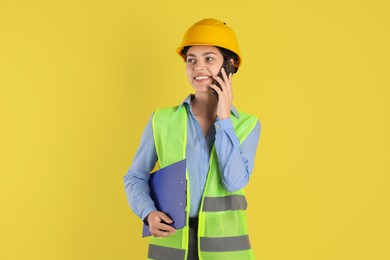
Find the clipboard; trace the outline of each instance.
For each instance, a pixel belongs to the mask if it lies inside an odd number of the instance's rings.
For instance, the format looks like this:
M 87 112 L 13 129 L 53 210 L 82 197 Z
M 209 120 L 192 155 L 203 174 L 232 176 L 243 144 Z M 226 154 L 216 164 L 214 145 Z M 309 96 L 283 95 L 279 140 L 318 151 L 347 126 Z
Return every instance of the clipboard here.
M 155 204 L 156 209 L 163 212 L 173 220 L 173 223 L 169 225 L 177 229 L 183 228 L 185 226 L 186 218 L 185 210 L 186 204 L 186 159 L 180 161 L 160 169 L 151 174 L 149 182 L 150 191 L 150 195 Z M 143 227 L 142 237 L 151 236 L 148 225 L 144 224 Z

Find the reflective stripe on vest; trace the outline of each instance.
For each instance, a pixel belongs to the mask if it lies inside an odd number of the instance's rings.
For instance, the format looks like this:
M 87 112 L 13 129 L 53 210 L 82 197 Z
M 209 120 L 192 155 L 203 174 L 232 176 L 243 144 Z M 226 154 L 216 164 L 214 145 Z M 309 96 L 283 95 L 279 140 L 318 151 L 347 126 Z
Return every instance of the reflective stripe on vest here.
M 205 212 L 214 212 L 232 210 L 246 210 L 247 208 L 247 204 L 245 196 L 241 195 L 228 195 L 230 196 L 220 197 L 206 197 L 205 196 L 202 210 Z
M 204 237 L 200 238 L 200 247 L 202 251 L 211 252 L 227 252 L 232 251 L 247 250 L 251 248 L 250 246 L 249 239 L 248 235 L 242 235 L 244 236 L 226 237 Z
M 222 185 L 219 172 L 218 160 L 214 145 L 210 157 L 210 166 L 202 199 L 199 215 L 198 238 L 199 236 L 199 259 L 254 259 L 254 255 L 250 245 L 246 220 L 246 212 L 247 204 L 243 190 L 239 190 L 235 192 L 228 192 Z M 187 112 L 184 104 L 183 106 L 157 110 L 153 117 L 153 132 L 157 155 L 159 162 L 161 168 L 181 160 L 185 158 L 186 151 Z M 166 238 L 150 238 L 149 252 L 148 257 L 152 259 L 186 259 L 188 246 L 188 220 L 190 204 L 190 196 L 188 176 L 187 174 L 187 204 L 186 208 L 187 216 L 187 225 L 182 229 L 177 230 L 176 233 Z M 241 144 L 257 124 L 257 118 L 240 112 L 240 117 L 230 116 L 233 122 L 234 130 Z
M 185 252 L 186 253 L 184 249 L 178 249 L 150 244 L 149 247 L 148 254 L 148 258 L 151 259 L 156 259 L 183 260 L 185 256 Z

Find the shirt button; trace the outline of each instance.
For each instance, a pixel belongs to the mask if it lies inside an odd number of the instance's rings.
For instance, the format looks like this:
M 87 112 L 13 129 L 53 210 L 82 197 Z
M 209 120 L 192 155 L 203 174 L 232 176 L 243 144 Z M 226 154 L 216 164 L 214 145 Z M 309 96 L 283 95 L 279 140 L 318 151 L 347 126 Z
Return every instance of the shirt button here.
M 219 124 L 216 124 L 216 127 L 219 128 L 220 127 Z

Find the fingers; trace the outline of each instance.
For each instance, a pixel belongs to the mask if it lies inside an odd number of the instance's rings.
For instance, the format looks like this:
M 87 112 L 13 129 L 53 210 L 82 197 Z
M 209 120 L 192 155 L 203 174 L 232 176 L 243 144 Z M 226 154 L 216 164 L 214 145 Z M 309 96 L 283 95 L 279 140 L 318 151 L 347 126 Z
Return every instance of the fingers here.
M 212 77 L 220 84 L 223 92 L 226 92 L 230 94 L 232 92 L 231 81 L 232 77 L 232 73 L 229 73 L 229 77 L 226 73 L 224 68 L 221 68 L 222 79 L 220 76 L 217 75 Z
M 149 226 L 149 229 L 151 233 L 154 237 L 166 237 L 176 233 L 176 229 L 170 226 L 163 223 L 159 223 L 159 224 Z
M 157 211 L 152 211 L 148 216 L 148 222 L 152 221 L 153 222 L 158 222 L 165 221 L 167 223 L 171 223 L 173 222 L 165 213 L 155 210 Z
M 215 84 L 211 84 L 210 87 L 215 90 L 215 91 L 218 95 L 218 100 L 217 115 L 219 119 L 226 119 L 230 117 L 230 113 L 232 102 L 233 97 L 232 90 L 232 74 L 227 75 L 225 70 L 222 67 L 221 72 L 221 76 L 213 76 L 216 81 L 218 82 L 221 87 L 219 87 Z
M 154 211 L 150 213 L 148 217 L 149 229 L 152 235 L 156 237 L 166 237 L 175 233 L 176 229 L 164 223 L 173 223 L 173 222 L 165 213 L 158 211 Z
M 233 97 L 233 93 L 232 82 L 232 73 L 230 73 L 228 77 L 229 81 L 228 80 L 229 84 L 229 88 L 228 89 L 230 93 L 231 97 Z
M 229 73 L 229 75 L 227 75 L 225 70 L 226 69 L 222 68 L 222 75 L 225 83 L 226 89 L 226 90 L 229 94 L 229 96 L 232 92 L 232 86 L 231 81 L 232 77 L 232 73 Z
M 211 84 L 210 87 L 216 91 L 218 95 L 218 96 L 222 95 L 222 90 L 215 84 Z
M 173 221 L 164 213 L 163 212 L 159 212 L 159 216 L 164 222 L 169 223 L 173 223 Z
M 221 68 L 221 71 L 224 82 L 228 82 L 228 77 L 224 68 Z

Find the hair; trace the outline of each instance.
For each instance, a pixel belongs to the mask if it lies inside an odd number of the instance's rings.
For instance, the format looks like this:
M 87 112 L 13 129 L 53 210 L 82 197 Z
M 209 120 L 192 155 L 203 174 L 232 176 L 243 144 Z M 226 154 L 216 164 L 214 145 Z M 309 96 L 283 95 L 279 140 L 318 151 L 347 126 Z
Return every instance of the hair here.
M 230 59 L 233 59 L 234 63 L 237 64 L 234 66 L 235 68 L 234 74 L 235 73 L 238 71 L 238 67 L 236 65 L 237 65 L 239 61 L 238 56 L 237 54 L 225 48 L 217 46 L 214 46 L 218 48 L 224 59 L 224 61 L 230 61 Z M 186 56 L 188 51 L 191 46 L 184 46 L 181 52 L 184 56 Z

